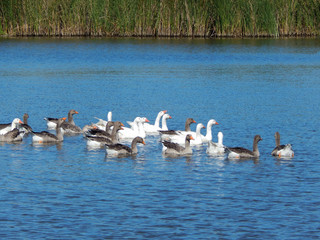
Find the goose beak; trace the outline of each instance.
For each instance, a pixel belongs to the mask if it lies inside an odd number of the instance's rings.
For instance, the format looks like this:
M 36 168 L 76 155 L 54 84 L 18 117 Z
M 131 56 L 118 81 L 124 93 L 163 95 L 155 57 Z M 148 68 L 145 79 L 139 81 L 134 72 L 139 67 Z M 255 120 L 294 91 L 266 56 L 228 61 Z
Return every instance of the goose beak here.
M 163 113 L 167 113 L 167 110 L 163 110 Z
M 215 125 L 219 125 L 219 123 L 217 122 L 215 122 Z
M 65 117 L 61 119 L 65 120 L 68 118 Z
M 122 123 L 120 123 L 120 126 L 124 126 L 124 124 Z
M 79 112 L 77 111 L 75 111 L 75 114 L 79 114 Z
M 145 121 L 146 122 L 150 122 L 147 118 Z
M 145 142 L 143 140 L 142 143 L 143 144 L 145 145 Z
M 172 119 L 171 115 L 170 117 L 169 115 L 169 119 Z
M 190 138 L 191 140 L 195 140 L 194 139 L 191 135 Z
M 194 119 L 192 123 L 196 123 L 196 121 Z
M 24 124 L 23 123 L 20 119 L 19 122 L 20 124 Z

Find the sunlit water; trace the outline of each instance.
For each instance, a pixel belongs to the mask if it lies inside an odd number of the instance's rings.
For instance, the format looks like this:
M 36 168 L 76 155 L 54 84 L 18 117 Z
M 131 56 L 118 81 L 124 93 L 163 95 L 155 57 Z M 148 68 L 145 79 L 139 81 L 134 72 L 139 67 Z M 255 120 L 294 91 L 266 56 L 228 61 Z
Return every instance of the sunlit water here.
M 70 109 L 76 109 L 75 122 L 79 126 L 98 121 L 93 117 L 106 118 L 108 111 L 113 111 L 113 120 L 131 121 L 137 116 L 146 116 L 152 123 L 160 110 L 167 110 L 172 117 L 168 122 L 169 129 L 183 129 L 186 117 L 192 117 L 198 122 L 206 123 L 213 118 L 220 124 L 213 127 L 214 142 L 218 131 L 224 132 L 224 144 L 228 146 L 241 146 L 251 149 L 254 135 L 260 134 L 263 139 L 259 144 L 261 155 L 258 161 L 249 160 L 239 161 L 214 158 L 206 155 L 206 145 L 194 149 L 194 154 L 189 158 L 164 158 L 161 153 L 162 147 L 157 136 L 147 136 L 145 146 L 139 146 L 139 153 L 136 158 L 111 158 L 106 156 L 104 149 L 89 150 L 82 136 L 67 136 L 60 146 L 33 146 L 29 135 L 21 144 L 0 144 L 0 239 L 30 239 L 34 238 L 65 239 L 141 238 L 178 239 L 307 239 L 320 237 L 320 163 L 319 159 L 320 41 L 316 39 L 231 40 L 69 39 L 2 39 L 0 43 L 1 123 L 7 123 L 27 112 L 30 116 L 29 123 L 35 131 L 47 130 L 44 117 L 64 117 Z M 295 153 L 294 159 L 278 159 L 269 155 L 275 145 L 274 136 L 275 131 L 280 131 L 282 143 L 292 143 Z

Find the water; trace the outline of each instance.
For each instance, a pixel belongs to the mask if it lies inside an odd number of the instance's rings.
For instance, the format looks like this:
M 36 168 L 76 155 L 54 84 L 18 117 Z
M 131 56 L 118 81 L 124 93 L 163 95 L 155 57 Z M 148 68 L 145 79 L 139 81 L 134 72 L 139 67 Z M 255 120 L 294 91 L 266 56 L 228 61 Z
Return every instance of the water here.
M 67 239 L 135 238 L 186 239 L 319 239 L 320 167 L 318 143 L 319 139 L 320 41 L 316 39 L 233 40 L 77 39 L 4 39 L 0 40 L 1 123 L 6 123 L 26 112 L 30 115 L 29 123 L 35 131 L 47 130 L 44 117 L 64 117 L 70 109 L 76 109 L 80 113 L 74 117 L 76 124 L 80 126 L 96 121 L 94 117 L 107 118 L 108 111 L 113 111 L 113 120 L 131 121 L 137 116 L 146 116 L 152 123 L 160 110 L 167 110 L 173 118 L 167 121 L 170 129 L 183 129 L 186 117 L 192 117 L 198 122 L 206 123 L 212 117 L 220 124 L 213 127 L 214 142 L 218 131 L 224 132 L 224 145 L 251 148 L 254 135 L 260 134 L 264 140 L 259 143 L 261 156 L 258 161 L 249 160 L 237 161 L 219 159 L 206 155 L 206 146 L 194 148 L 194 154 L 190 158 L 163 158 L 158 136 L 147 136 L 145 146 L 140 146 L 137 158 L 106 158 L 104 149 L 89 150 L 82 136 L 65 137 L 65 141 L 59 146 L 33 146 L 29 136 L 20 144 L 0 144 L 0 172 L 2 180 L 0 184 L 0 238 L 5 239 L 56 238 Z M 292 160 L 275 158 L 269 155 L 275 144 L 273 134 L 280 131 L 282 143 L 292 143 L 296 156 Z

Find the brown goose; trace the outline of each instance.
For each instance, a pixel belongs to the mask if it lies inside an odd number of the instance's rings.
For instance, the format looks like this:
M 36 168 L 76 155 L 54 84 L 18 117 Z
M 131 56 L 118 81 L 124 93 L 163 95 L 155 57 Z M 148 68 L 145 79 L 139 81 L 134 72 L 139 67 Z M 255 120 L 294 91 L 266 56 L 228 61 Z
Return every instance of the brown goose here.
M 194 140 L 194 139 L 191 134 L 188 134 L 185 139 L 185 147 L 183 147 L 180 145 L 179 144 L 167 141 L 163 141 L 163 153 L 167 155 L 190 155 L 192 154 L 192 150 L 190 146 L 190 140 Z
M 105 131 L 98 129 L 91 129 L 94 130 L 99 130 L 97 131 L 90 131 L 85 134 L 85 136 L 87 140 L 87 145 L 90 147 L 103 147 L 107 144 L 111 144 L 110 145 L 119 143 L 118 142 L 118 138 L 117 134 L 119 130 L 121 130 L 123 125 L 121 122 L 117 121 L 118 122 L 114 122 L 114 126 L 111 134 L 107 134 Z M 112 123 L 108 122 L 107 125 L 109 124 L 110 125 Z M 97 134 L 92 134 L 95 133 Z
M 294 157 L 294 150 L 293 152 L 291 144 L 281 145 L 280 144 L 280 136 L 279 132 L 276 132 L 274 136 L 275 136 L 276 147 L 275 147 L 271 153 L 271 155 L 281 157 Z
M 63 134 L 61 130 L 61 126 L 66 119 L 67 118 L 59 118 L 56 127 L 56 135 L 53 134 L 46 131 L 38 132 L 32 132 L 34 136 L 33 135 L 32 141 L 36 143 L 45 143 L 62 142 L 63 140 Z
M 108 155 L 118 155 L 125 156 L 132 155 L 136 155 L 138 151 L 137 147 L 137 143 L 141 143 L 145 145 L 144 139 L 140 137 L 136 137 L 132 140 L 131 147 L 121 144 L 107 144 L 106 147 L 106 151 Z
M 228 158 L 258 158 L 260 155 L 258 148 L 258 142 L 262 140 L 261 136 L 260 135 L 256 135 L 254 138 L 253 143 L 253 151 L 240 147 L 236 147 L 232 148 L 227 147 L 226 149 L 228 156 Z
M 58 118 L 55 118 L 47 117 L 43 119 L 47 121 L 47 125 L 48 129 L 56 129 L 57 121 L 58 123 Z M 69 111 L 68 116 L 68 123 L 70 123 L 70 124 L 75 126 L 75 121 L 74 123 L 73 116 L 74 114 L 78 114 L 78 112 L 77 111 L 72 109 L 72 110 Z
M 112 134 L 114 130 L 115 132 L 115 133 L 119 130 L 120 130 L 122 126 L 124 126 L 121 122 L 117 121 L 118 122 L 109 121 L 108 122 L 106 125 L 105 130 L 100 130 L 102 129 L 96 128 L 90 129 L 83 133 L 86 135 L 84 136 L 101 137 L 109 138 L 111 139 L 113 134 Z M 112 131 L 111 128 L 111 127 L 113 127 Z

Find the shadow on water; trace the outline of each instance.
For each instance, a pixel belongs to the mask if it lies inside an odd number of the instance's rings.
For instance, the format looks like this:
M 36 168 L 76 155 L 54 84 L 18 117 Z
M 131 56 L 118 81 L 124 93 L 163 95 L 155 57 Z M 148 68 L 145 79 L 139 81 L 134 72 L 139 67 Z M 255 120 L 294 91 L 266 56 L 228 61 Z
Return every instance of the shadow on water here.
M 62 150 L 63 143 L 62 142 L 56 143 L 38 143 L 34 142 L 30 145 L 35 149 L 39 151 L 43 150 L 47 150 L 54 146 L 56 146 L 56 148 L 58 151 Z

